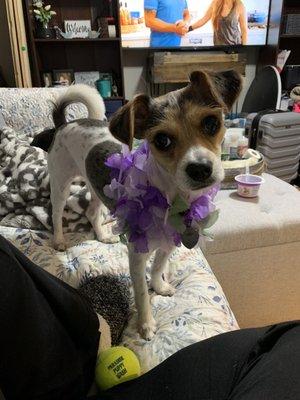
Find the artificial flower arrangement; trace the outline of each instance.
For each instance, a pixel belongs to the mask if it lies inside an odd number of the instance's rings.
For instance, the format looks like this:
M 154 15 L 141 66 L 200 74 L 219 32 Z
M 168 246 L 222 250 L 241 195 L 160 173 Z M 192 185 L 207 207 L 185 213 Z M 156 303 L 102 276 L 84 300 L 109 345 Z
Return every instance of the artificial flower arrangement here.
M 56 13 L 55 11 L 51 10 L 51 5 L 48 5 L 44 6 L 44 2 L 41 0 L 34 0 L 33 3 L 33 7 L 35 7 L 33 10 L 36 20 L 42 24 L 46 30 L 51 19 Z

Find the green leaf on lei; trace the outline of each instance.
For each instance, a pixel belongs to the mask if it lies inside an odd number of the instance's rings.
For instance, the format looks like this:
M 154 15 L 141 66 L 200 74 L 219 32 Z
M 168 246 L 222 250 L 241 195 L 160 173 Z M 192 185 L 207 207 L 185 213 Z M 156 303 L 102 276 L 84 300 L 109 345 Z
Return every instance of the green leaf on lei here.
M 202 222 L 203 222 L 202 229 L 208 229 L 214 225 L 218 219 L 219 217 L 219 213 L 220 213 L 218 209 L 208 215 Z
M 212 240 L 214 239 L 214 235 L 211 233 L 210 233 L 205 229 L 201 231 L 201 235 L 206 237 Z
M 169 216 L 168 221 L 176 231 L 182 234 L 186 230 L 186 226 L 184 223 L 183 218 L 184 217 L 179 214 L 177 214 Z
M 187 202 L 178 195 L 177 195 L 173 201 L 169 211 L 169 215 L 172 216 L 187 211 L 189 208 L 189 206 Z

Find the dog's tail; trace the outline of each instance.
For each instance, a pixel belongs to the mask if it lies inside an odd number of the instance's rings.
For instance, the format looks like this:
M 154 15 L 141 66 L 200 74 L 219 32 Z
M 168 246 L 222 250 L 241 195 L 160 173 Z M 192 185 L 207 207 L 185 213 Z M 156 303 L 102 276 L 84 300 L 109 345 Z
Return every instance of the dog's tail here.
M 82 103 L 86 106 L 88 110 L 88 117 L 92 119 L 105 120 L 105 107 L 104 102 L 101 96 L 97 90 L 93 88 L 83 84 L 76 84 L 78 85 L 73 85 L 61 96 L 56 100 L 53 112 L 53 119 L 56 129 L 62 125 L 66 123 L 65 110 L 67 106 L 73 103 Z

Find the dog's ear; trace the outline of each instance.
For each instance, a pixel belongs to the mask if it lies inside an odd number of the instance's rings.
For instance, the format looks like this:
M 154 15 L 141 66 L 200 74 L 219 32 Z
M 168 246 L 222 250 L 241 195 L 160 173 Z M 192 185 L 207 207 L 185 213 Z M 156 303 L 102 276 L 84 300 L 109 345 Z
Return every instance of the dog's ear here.
M 212 78 L 218 92 L 221 96 L 223 100 L 226 105 L 228 110 L 230 110 L 237 99 L 241 91 L 243 82 L 242 77 L 240 74 L 233 70 L 228 70 L 218 73 L 212 74 Z
M 128 145 L 131 150 L 134 137 L 141 139 L 144 137 L 144 134 L 147 127 L 151 110 L 151 98 L 147 95 L 141 94 L 136 96 L 133 100 L 129 102 L 114 114 L 110 122 L 109 128 L 113 136 L 120 140 L 122 142 Z
M 228 71 L 225 71 L 216 73 L 205 71 L 194 71 L 190 76 L 191 86 L 197 89 L 198 94 L 201 98 L 201 101 L 212 106 L 221 106 L 225 111 L 229 111 L 232 107 L 240 92 L 242 87 L 242 79 L 240 75 L 232 69 Z
M 191 73 L 190 78 L 191 85 L 187 88 L 189 93 L 191 96 L 191 98 L 204 104 L 214 107 L 220 107 L 225 108 L 226 106 L 222 98 L 218 92 L 216 87 L 208 71 L 195 71 Z

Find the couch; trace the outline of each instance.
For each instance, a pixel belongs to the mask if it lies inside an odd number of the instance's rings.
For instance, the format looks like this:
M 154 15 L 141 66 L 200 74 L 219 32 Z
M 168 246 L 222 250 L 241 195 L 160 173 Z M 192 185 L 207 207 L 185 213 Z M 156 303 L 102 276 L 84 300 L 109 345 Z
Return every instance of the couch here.
M 176 294 L 169 299 L 151 293 L 152 309 L 160 327 L 153 341 L 145 342 L 138 335 L 135 328 L 136 314 L 132 301 L 130 319 L 122 339 L 123 344 L 133 349 L 139 357 L 145 372 L 181 348 L 200 340 L 224 332 L 244 327 L 264 325 L 288 319 L 300 319 L 300 192 L 286 183 L 265 173 L 266 184 L 262 187 L 259 199 L 250 200 L 238 198 L 234 190 L 221 190 L 217 196 L 217 203 L 221 211 L 219 220 L 212 229 L 216 240 L 207 243 L 205 258 L 199 248 L 189 251 L 179 248 L 170 260 L 170 280 L 176 287 Z M 106 273 L 117 274 L 130 280 L 126 258 L 126 249 L 122 244 L 104 245 L 95 240 L 94 235 L 83 216 L 70 198 L 68 202 L 71 216 L 76 215 L 80 224 L 79 233 L 72 224 L 68 224 L 67 237 L 70 246 L 65 253 L 57 253 L 52 247 L 51 227 L 40 211 L 26 207 L 28 215 L 0 214 L 0 233 L 9 239 L 36 263 L 75 287 L 86 277 Z M 7 127 L 1 132 L 0 157 L 0 171 L 7 166 L 16 148 L 25 150 L 36 133 L 54 124 L 51 117 L 52 105 L 50 101 L 55 99 L 63 89 L 0 89 L 0 109 Z M 76 105 L 70 108 L 68 115 L 70 119 L 87 115 L 84 107 Z M 3 180 L 0 184 L 0 212 L 6 195 Z M 41 150 L 36 150 L 42 166 L 46 170 L 46 154 Z M 45 202 L 49 201 L 49 193 L 45 193 Z M 214 273 L 221 282 L 225 295 Z M 32 223 L 38 218 L 39 225 Z M 76 198 L 76 184 L 73 189 Z M 47 173 L 44 180 L 47 186 Z M 11 143 L 15 140 L 15 148 Z
M 65 89 L 57 89 L 35 88 L 37 89 L 0 89 L 0 107 L 6 126 L 0 130 L 0 233 L 12 242 L 23 252 L 38 265 L 76 288 L 88 277 L 104 274 L 115 274 L 130 283 L 130 279 L 125 246 L 121 243 L 108 245 L 98 242 L 84 214 L 84 207 L 88 204 L 89 194 L 80 181 L 72 185 L 64 216 L 64 225 L 68 247 L 66 252 L 56 252 L 52 246 L 52 236 L 49 193 L 49 178 L 47 172 L 46 152 L 30 146 L 33 136 L 45 128 L 53 126 L 51 114 L 53 105 L 51 102 Z M 134 350 L 140 360 L 143 372 L 153 367 L 180 349 L 193 343 L 221 333 L 238 329 L 238 325 L 220 285 L 215 277 L 200 248 L 189 251 L 182 247 L 177 249 L 170 260 L 169 273 L 169 280 L 177 288 L 174 297 L 163 297 L 151 292 L 151 303 L 154 316 L 158 324 L 158 332 L 150 343 L 140 338 L 136 329 L 136 311 L 134 307 L 133 296 L 131 296 L 131 314 L 120 343 Z M 85 116 L 87 112 L 83 106 L 73 104 L 68 113 L 69 119 Z M 146 278 L 149 279 L 149 269 Z

